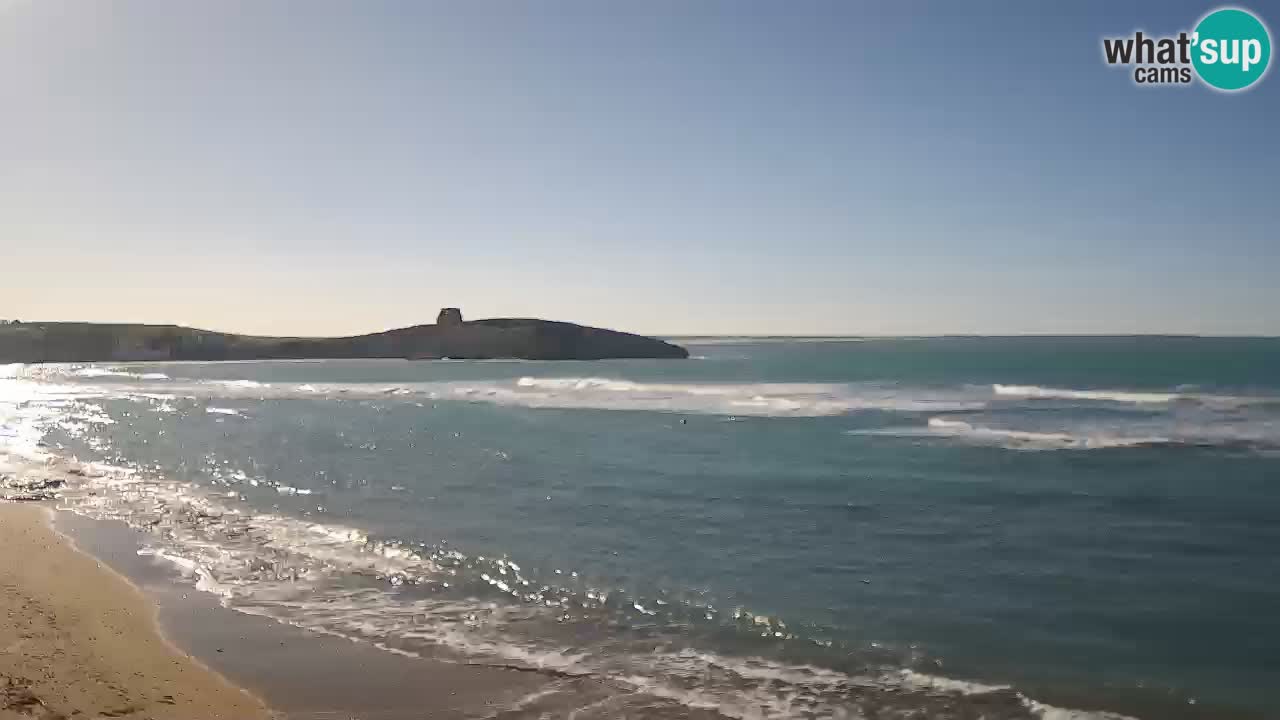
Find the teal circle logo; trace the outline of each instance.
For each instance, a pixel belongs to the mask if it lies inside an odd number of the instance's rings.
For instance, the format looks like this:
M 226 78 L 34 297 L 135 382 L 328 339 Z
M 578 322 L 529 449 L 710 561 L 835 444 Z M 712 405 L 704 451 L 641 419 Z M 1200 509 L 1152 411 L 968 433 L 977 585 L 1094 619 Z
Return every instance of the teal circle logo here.
M 1198 75 L 1208 85 L 1223 91 L 1235 91 L 1245 89 L 1259 80 L 1267 70 L 1271 53 L 1271 40 L 1266 26 L 1250 12 L 1234 8 L 1223 8 L 1210 13 L 1201 20 L 1194 31 L 1192 61 Z

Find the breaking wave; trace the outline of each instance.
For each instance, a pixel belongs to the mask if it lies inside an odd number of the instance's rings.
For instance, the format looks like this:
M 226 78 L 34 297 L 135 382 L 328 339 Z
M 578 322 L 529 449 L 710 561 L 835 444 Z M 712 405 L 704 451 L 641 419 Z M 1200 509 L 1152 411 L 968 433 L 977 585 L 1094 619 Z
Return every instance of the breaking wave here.
M 1077 435 L 1067 432 L 1039 432 L 998 428 L 975 425 L 962 421 L 935 417 L 928 420 L 928 430 L 933 434 L 963 438 L 979 442 L 987 442 L 1015 449 L 1094 449 L 1169 444 L 1174 441 L 1164 437 L 1126 436 L 1102 433 Z
M 369 642 L 390 652 L 461 662 L 528 669 L 562 677 L 593 677 L 624 688 L 630 703 L 663 703 L 695 709 L 715 709 L 721 716 L 749 720 L 781 720 L 797 717 L 856 717 L 864 707 L 947 720 L 964 720 L 979 706 L 1006 720 L 1038 720 L 1057 710 L 1080 720 L 1128 720 L 1120 715 L 1061 710 L 1032 699 L 1010 687 L 949 678 L 873 662 L 853 672 L 750 656 L 736 656 L 696 649 L 680 631 L 689 608 L 658 599 L 646 600 L 655 610 L 645 609 L 637 599 L 602 588 L 549 585 L 532 579 L 511 559 L 464 555 L 452 550 L 371 537 L 357 528 L 252 511 L 239 502 L 234 491 L 218 493 L 148 475 L 139 469 L 55 458 L 40 467 L 42 476 L 56 475 L 60 506 L 90 517 L 117 520 L 154 531 L 141 553 L 171 564 L 198 589 L 218 596 L 225 607 L 319 632 Z M 667 635 L 630 638 L 623 631 L 570 647 L 537 630 L 568 619 L 615 618 L 629 606 L 673 630 Z M 749 633 L 782 636 L 787 626 L 775 618 L 704 606 L 693 610 L 740 626 Z M 564 703 L 577 702 L 571 691 L 552 690 L 566 695 Z
M 649 411 L 732 416 L 821 417 L 864 411 L 919 413 L 983 410 L 988 400 L 967 389 L 914 388 L 885 383 L 652 383 L 605 377 L 526 377 L 477 381 L 412 382 L 395 385 L 372 383 L 265 383 L 248 380 L 176 381 L 163 384 L 164 394 L 209 399 L 359 399 L 448 400 L 539 408 Z M 153 385 L 114 384 L 102 390 L 126 395 L 150 397 L 156 393 Z
M 268 384 L 251 380 L 240 379 L 238 380 L 213 380 L 205 381 L 208 385 L 222 386 L 230 388 L 243 389 L 254 389 L 271 387 Z
M 1026 399 L 1048 399 L 1150 405 L 1163 405 L 1180 402 L 1190 402 L 1219 407 L 1229 407 L 1280 402 L 1280 397 L 1249 397 L 1205 394 L 1177 391 L 1171 392 L 1089 389 L 1067 389 L 1025 385 L 1015 385 L 993 384 L 992 391 L 996 397 Z
M 1097 390 L 1082 390 L 1047 388 L 1046 387 L 993 384 L 992 389 L 997 396 L 1027 398 L 1064 399 L 1098 401 L 1110 401 L 1126 403 L 1169 403 L 1185 397 L 1176 393 L 1164 393 Z
M 1080 424 L 1061 429 L 1022 429 L 980 424 L 955 418 L 930 417 L 925 426 L 900 426 L 846 431 L 851 435 L 951 439 L 976 445 L 988 445 L 1013 450 L 1087 450 L 1152 447 L 1207 447 L 1246 450 L 1257 450 L 1280 446 L 1280 428 L 1270 422 L 1194 425 L 1180 424 L 1172 419 L 1157 423 L 1107 426 Z
M 884 717 L 926 716 L 940 720 L 971 718 L 976 710 L 1004 720 L 1035 720 L 1059 711 L 1008 687 L 929 675 L 869 657 L 858 669 L 842 670 L 697 649 L 688 632 L 696 620 L 737 629 L 751 637 L 822 644 L 820 640 L 799 635 L 780 620 L 738 608 L 719 608 L 672 598 L 633 596 L 576 578 L 554 583 L 537 579 L 506 557 L 468 556 L 448 548 L 372 537 L 356 527 L 253 510 L 239 493 L 240 485 L 267 485 L 283 496 L 310 492 L 239 471 L 214 476 L 211 488 L 176 482 L 140 467 L 78 461 L 58 456 L 40 443 L 52 427 L 73 434 L 111 420 L 95 403 L 95 390 L 0 379 L 0 464 L 9 469 L 1 493 L 29 493 L 38 477 L 41 491 L 56 491 L 60 506 L 94 518 L 118 520 L 151 531 L 145 553 L 172 564 L 201 590 L 218 595 L 225 606 L 318 631 L 368 641 L 395 652 L 525 668 L 566 676 L 591 675 L 627 689 L 625 702 L 665 703 L 694 709 L 714 709 L 725 717 L 761 720 L 856 717 L 870 710 Z M 608 392 L 738 399 L 742 394 L 725 386 L 649 386 L 594 379 L 561 380 L 550 390 Z M 570 646 L 541 630 L 572 619 L 602 628 L 631 613 L 654 629 L 634 637 L 619 629 Z M 784 386 L 787 396 L 831 394 L 830 386 Z M 1116 714 L 1063 711 L 1083 720 L 1124 720 Z M 514 387 L 539 387 L 539 382 L 515 381 Z
M 131 378 L 142 380 L 167 380 L 171 378 L 166 374 L 157 372 L 139 373 L 113 368 L 102 368 L 93 366 L 76 369 L 68 374 L 75 377 L 88 378 L 111 377 Z
M 534 407 L 546 407 L 661 411 L 725 415 L 818 417 L 867 410 L 898 412 L 940 412 L 982 409 L 985 403 L 962 391 L 940 391 L 902 387 L 890 384 L 748 383 L 649 383 L 602 377 L 521 377 L 513 385 L 493 384 L 454 387 L 454 393 L 469 399 Z

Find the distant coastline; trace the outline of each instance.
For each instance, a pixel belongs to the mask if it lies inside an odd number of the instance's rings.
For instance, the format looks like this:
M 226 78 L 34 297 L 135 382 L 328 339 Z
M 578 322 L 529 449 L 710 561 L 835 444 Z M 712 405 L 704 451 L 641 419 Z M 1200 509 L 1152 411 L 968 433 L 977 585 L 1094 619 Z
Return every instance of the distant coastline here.
M 1080 334 L 1022 333 L 1018 334 L 935 334 L 931 335 L 905 334 L 845 335 L 712 335 L 664 334 L 659 337 L 670 342 L 693 345 L 793 343 L 826 343 L 915 340 L 967 340 L 1085 341 L 1154 340 L 1279 340 L 1280 336 L 1272 335 L 1186 334 Z
M 113 324 L 62 322 L 8 323 L 0 326 L 0 363 L 93 362 L 128 362 L 188 360 L 203 361 L 283 359 L 351 359 L 355 358 L 585 360 L 620 358 L 686 358 L 689 354 L 683 347 L 661 340 L 628 333 L 562 322 L 523 318 L 489 319 L 466 322 L 455 307 L 441 310 L 436 323 L 349 337 L 265 337 L 216 332 L 173 325 Z

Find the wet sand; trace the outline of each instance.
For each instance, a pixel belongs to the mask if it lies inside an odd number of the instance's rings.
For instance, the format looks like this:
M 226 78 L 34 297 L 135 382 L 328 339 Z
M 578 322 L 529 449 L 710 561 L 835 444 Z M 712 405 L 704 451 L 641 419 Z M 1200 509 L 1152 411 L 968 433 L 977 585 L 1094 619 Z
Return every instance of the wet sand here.
M 150 718 L 154 720 L 251 719 L 272 717 L 262 702 L 171 645 L 161 634 L 155 621 L 156 607 L 129 582 L 88 555 L 78 551 L 50 527 L 49 511 L 40 506 L 0 504 L 0 610 L 5 616 L 0 628 L 0 718 L 51 720 L 78 717 Z
M 312 632 L 223 608 L 216 596 L 196 590 L 169 565 L 136 552 L 145 535 L 116 522 L 92 520 L 65 512 L 56 513 L 55 526 L 78 546 L 128 578 L 157 606 L 159 623 L 165 637 L 237 685 L 264 699 L 280 718 L 288 720 L 407 720 L 465 718 L 538 718 L 548 709 L 542 705 L 555 698 L 550 717 L 563 717 L 584 698 L 594 699 L 610 691 L 593 679 L 567 679 L 536 673 L 398 655 L 365 643 Z
M 33 504 L 0 504 L 0 608 L 7 620 L 0 628 L 0 720 L 42 720 L 116 717 L 161 720 L 233 718 L 291 720 L 512 720 L 645 718 L 649 720 L 724 720 L 714 708 L 667 702 L 610 679 L 409 656 L 334 635 L 319 634 L 222 607 L 217 596 L 199 591 L 170 564 L 138 552 L 148 535 L 116 521 L 95 520 Z M 1008 692 L 972 700 L 984 717 L 1025 717 Z M 1188 718 L 1255 717 L 1181 705 L 1155 714 L 1125 708 L 1134 717 Z M 869 715 L 902 711 L 895 698 L 862 699 L 859 707 Z M 1080 708 L 1100 704 L 1100 698 L 1087 695 L 1056 698 L 1046 689 L 1040 694 Z
M 320 720 L 521 717 L 530 700 L 563 693 L 602 691 L 593 681 L 572 681 L 508 669 L 457 664 L 394 654 L 368 644 L 311 632 L 222 608 L 215 596 L 195 590 L 167 567 L 137 553 L 139 534 L 120 524 L 90 520 L 34 504 L 0 504 L 0 609 L 6 620 L 0 627 L 0 720 L 63 720 L 110 717 L 155 720 Z

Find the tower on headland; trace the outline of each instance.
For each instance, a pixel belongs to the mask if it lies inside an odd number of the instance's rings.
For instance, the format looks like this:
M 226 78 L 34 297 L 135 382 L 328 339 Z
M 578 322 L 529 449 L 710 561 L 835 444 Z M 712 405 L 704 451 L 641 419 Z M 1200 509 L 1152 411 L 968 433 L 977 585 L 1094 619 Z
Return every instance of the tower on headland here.
M 463 321 L 461 312 L 459 308 L 442 308 L 437 317 L 436 324 L 441 326 L 456 325 L 461 325 Z

